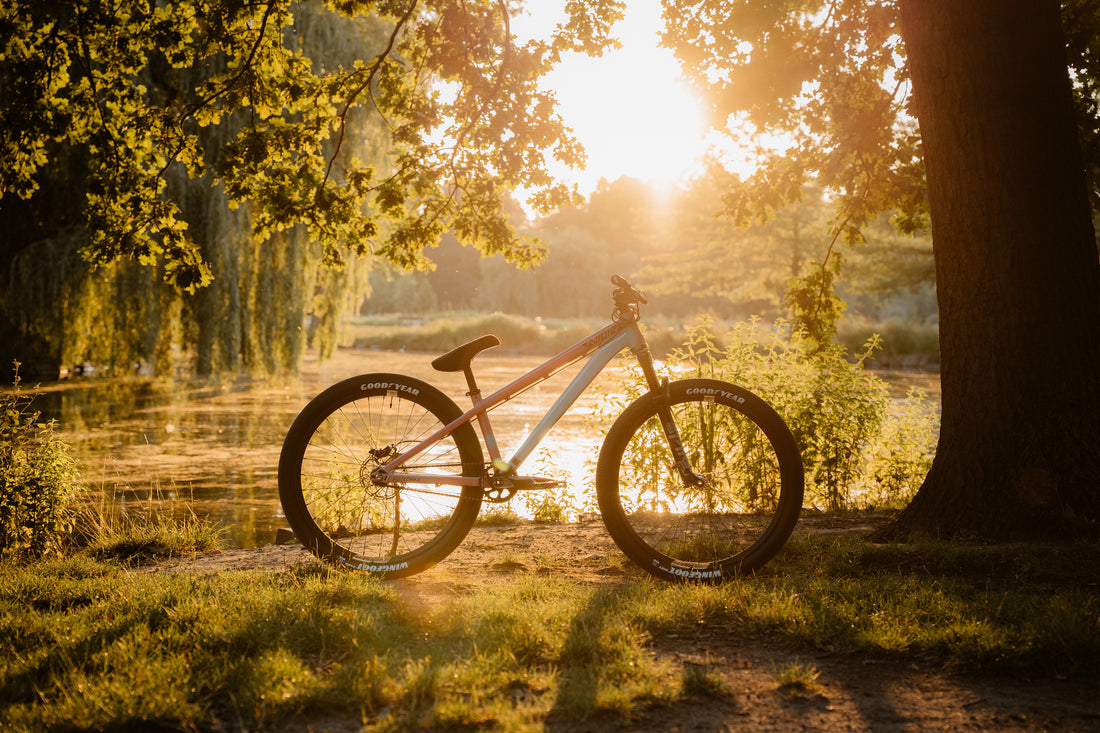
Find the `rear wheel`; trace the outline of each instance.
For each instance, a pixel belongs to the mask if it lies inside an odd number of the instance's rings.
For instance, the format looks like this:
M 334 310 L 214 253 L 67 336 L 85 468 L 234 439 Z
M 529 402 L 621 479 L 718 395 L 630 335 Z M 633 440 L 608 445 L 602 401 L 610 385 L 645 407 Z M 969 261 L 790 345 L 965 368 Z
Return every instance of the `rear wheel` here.
M 596 476 L 598 503 L 608 531 L 625 554 L 650 573 L 666 579 L 718 580 L 758 569 L 779 551 L 793 530 L 802 506 L 804 479 L 800 455 L 792 435 L 777 413 L 751 392 L 718 380 L 690 379 L 669 384 L 669 407 L 697 482 L 685 482 L 676 467 L 658 414 L 665 399 L 652 392 L 633 402 L 613 424 L 600 451 Z
M 447 556 L 467 536 L 481 505 L 481 488 L 431 484 L 376 483 L 370 477 L 374 469 L 421 442 L 462 414 L 453 401 L 431 385 L 413 378 L 394 374 L 368 374 L 337 383 L 314 398 L 295 420 L 285 438 L 279 465 L 279 490 L 285 514 L 298 539 L 319 557 L 341 566 L 393 578 L 419 573 Z M 405 464 L 399 471 L 454 476 L 481 476 L 485 470 L 481 448 L 473 428 L 467 423 Z

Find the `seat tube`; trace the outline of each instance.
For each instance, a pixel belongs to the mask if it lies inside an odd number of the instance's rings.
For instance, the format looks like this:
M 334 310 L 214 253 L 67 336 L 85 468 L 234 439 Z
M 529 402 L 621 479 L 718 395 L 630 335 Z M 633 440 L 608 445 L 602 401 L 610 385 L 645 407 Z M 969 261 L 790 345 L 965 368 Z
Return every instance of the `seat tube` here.
M 491 462 L 495 463 L 500 457 L 500 451 L 492 429 L 487 411 L 483 409 L 476 412 L 476 420 L 482 434 L 483 440 Z M 467 394 L 471 399 L 473 408 L 478 408 L 482 402 L 481 392 L 476 383 L 471 369 L 467 366 L 466 375 L 469 390 Z

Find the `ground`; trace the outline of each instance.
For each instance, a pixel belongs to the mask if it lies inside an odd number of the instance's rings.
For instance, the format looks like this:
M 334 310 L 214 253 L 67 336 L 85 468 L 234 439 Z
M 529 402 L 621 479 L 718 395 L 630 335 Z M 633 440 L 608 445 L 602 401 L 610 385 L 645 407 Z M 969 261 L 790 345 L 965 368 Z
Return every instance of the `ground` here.
M 699 633 L 658 635 L 650 641 L 653 654 L 684 664 L 697 663 L 720 671 L 732 698 L 702 698 L 642 711 L 637 719 L 626 721 L 546 721 L 547 730 L 605 732 L 609 729 L 636 731 L 808 730 L 821 731 L 1100 731 L 1100 690 L 1094 682 L 1053 678 L 1034 679 L 968 674 L 946 670 L 933 661 L 888 662 L 821 649 L 810 650 L 771 643 L 751 642 L 709 627 Z M 623 560 L 599 520 L 563 525 L 530 524 L 474 528 L 459 548 L 439 566 L 412 578 L 391 582 L 415 609 L 521 573 L 552 572 L 596 584 L 614 584 L 642 574 Z M 312 556 L 296 545 L 206 553 L 137 568 L 133 572 L 214 572 L 234 568 L 281 570 L 290 565 L 316 563 Z M 794 663 L 820 671 L 810 690 L 799 693 L 778 687 L 776 672 Z M 834 526 L 805 517 L 798 532 L 868 532 L 872 526 Z

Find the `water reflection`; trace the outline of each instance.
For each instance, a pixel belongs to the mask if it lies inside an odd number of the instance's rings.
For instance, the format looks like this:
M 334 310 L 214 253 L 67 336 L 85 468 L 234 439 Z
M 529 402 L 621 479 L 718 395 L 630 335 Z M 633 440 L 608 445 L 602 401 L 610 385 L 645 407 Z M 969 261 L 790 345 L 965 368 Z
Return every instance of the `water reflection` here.
M 429 365 L 434 355 L 347 351 L 323 366 L 307 361 L 302 378 L 286 384 L 260 381 L 240 381 L 211 386 L 127 381 L 71 383 L 44 388 L 35 403 L 45 416 L 56 418 L 82 467 L 82 481 L 120 509 L 210 517 L 221 525 L 235 548 L 270 544 L 277 528 L 285 526 L 277 490 L 277 466 L 283 438 L 293 419 L 311 397 L 338 380 L 358 374 L 382 371 L 406 373 L 436 384 L 464 409 L 469 405 L 462 375 L 436 373 Z M 581 492 L 589 478 L 605 425 L 592 418 L 599 412 L 599 392 L 589 391 L 546 438 L 524 471 L 551 470 L 563 475 L 575 492 Z M 492 413 L 494 428 L 506 456 L 515 448 L 576 371 L 569 370 Z M 474 362 L 479 382 L 486 395 L 539 363 L 540 358 L 482 355 Z M 523 514 L 523 500 L 513 500 L 513 509 Z

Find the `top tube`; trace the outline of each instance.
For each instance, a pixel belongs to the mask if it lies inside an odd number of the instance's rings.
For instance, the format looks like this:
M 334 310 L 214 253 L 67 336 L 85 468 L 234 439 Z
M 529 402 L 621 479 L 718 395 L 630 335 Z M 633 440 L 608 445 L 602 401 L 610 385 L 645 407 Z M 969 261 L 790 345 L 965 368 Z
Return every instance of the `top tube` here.
M 617 321 L 583 339 L 517 379 L 482 400 L 462 417 L 466 418 L 482 410 L 489 410 L 534 385 L 549 378 L 562 369 L 587 356 L 611 341 L 632 324 Z

